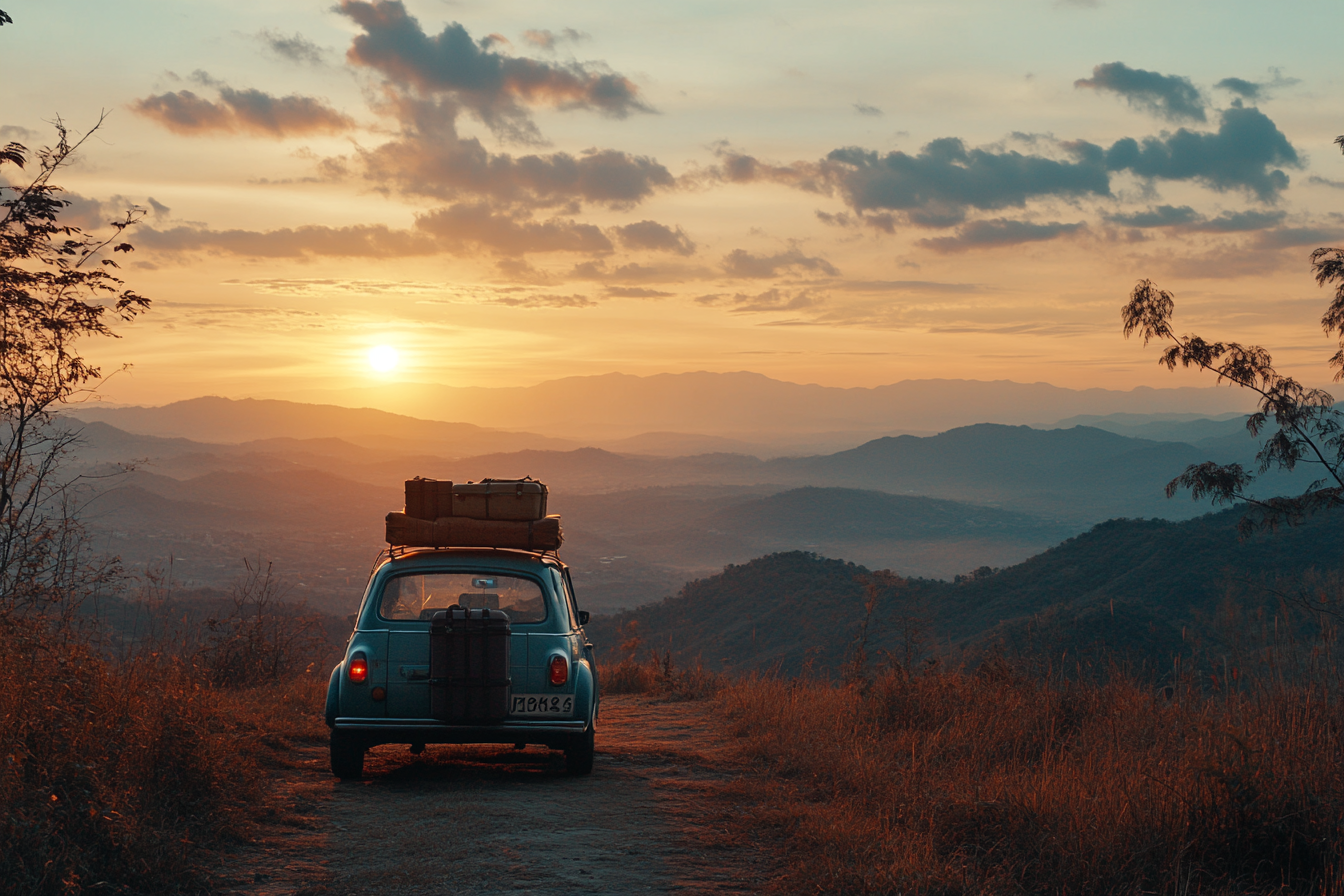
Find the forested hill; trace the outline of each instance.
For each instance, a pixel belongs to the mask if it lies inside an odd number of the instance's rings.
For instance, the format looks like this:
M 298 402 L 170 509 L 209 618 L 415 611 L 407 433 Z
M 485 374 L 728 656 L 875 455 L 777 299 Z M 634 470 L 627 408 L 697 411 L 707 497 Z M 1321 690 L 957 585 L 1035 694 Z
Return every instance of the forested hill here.
M 1320 514 L 1297 527 L 1240 540 L 1235 529 L 1243 510 L 1235 509 L 1189 521 L 1111 520 L 1009 569 L 961 583 L 912 579 L 903 590 L 883 594 L 871 628 L 869 649 L 901 650 L 912 621 L 919 621 L 925 648 L 930 655 L 983 651 L 994 641 L 1009 649 L 1083 650 L 1103 644 L 1133 655 L 1160 660 L 1163 652 L 1181 648 L 1181 626 L 1201 626 L 1226 597 L 1253 606 L 1270 602 L 1269 586 L 1312 570 L 1324 573 L 1344 570 L 1344 514 Z M 819 672 L 834 671 L 844 659 L 863 616 L 865 567 L 804 552 L 789 552 L 763 557 L 687 584 L 677 596 L 613 617 L 597 617 L 588 630 L 610 657 L 634 625 L 648 648 L 669 649 L 680 662 L 702 661 L 708 668 L 773 668 L 795 673 L 811 662 Z

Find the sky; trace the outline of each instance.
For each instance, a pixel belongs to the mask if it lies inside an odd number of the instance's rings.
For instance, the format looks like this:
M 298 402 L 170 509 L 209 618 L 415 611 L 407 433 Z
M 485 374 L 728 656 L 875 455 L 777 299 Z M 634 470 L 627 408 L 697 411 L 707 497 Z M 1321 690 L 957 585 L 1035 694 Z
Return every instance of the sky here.
M 108 370 L 131 364 L 102 388 L 108 401 L 156 404 L 205 394 L 302 399 L 403 382 L 515 387 L 569 375 L 751 370 L 792 382 L 862 387 L 920 378 L 1004 379 L 1112 389 L 1211 384 L 1210 378 L 1158 368 L 1157 348 L 1121 338 L 1119 309 L 1140 277 L 1174 292 L 1179 330 L 1267 346 L 1281 368 L 1315 385 L 1329 385 L 1332 341 L 1318 325 L 1329 296 L 1310 278 L 1310 250 L 1344 242 L 1344 158 L 1331 141 L 1344 130 L 1334 35 L 1332 3 L 1092 1 L 554 3 L 462 0 L 0 0 L 14 23 L 0 28 L 0 139 L 34 147 L 51 142 L 56 115 L 78 133 L 107 118 L 58 182 L 69 191 L 71 222 L 95 229 L 130 206 L 145 209 L 122 273 L 153 310 L 86 352 Z

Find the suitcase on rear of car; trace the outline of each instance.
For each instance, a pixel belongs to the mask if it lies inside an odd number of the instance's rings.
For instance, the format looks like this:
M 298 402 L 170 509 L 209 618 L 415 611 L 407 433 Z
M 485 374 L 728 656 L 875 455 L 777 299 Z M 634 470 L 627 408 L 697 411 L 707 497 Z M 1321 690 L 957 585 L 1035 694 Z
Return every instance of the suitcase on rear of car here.
M 418 477 L 405 481 L 405 514 L 412 519 L 432 521 L 444 516 L 452 516 L 453 486 L 451 481 Z
M 481 520 L 508 521 L 536 521 L 546 518 L 548 490 L 543 483 L 526 478 L 519 480 L 485 479 L 477 483 L 459 483 L 452 486 L 452 516 Z
M 431 715 L 440 720 L 455 724 L 496 723 L 503 721 L 507 714 L 509 688 L 509 650 L 511 627 L 508 615 L 499 609 L 453 607 L 436 612 L 431 619 L 430 636 L 430 693 Z

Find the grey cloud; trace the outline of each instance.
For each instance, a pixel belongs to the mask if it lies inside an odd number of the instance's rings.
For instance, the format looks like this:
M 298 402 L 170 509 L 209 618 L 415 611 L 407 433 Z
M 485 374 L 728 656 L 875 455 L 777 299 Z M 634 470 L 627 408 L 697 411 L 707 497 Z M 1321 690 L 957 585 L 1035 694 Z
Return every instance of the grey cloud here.
M 1078 144 L 1081 151 L 1094 158 L 1104 158 L 1106 168 L 1112 171 L 1129 171 L 1143 178 L 1171 180 L 1198 180 L 1217 190 L 1244 189 L 1265 202 L 1273 202 L 1289 182 L 1288 175 L 1274 166 L 1301 167 L 1302 163 L 1294 147 L 1269 118 L 1255 108 L 1233 108 L 1223 111 L 1219 128 L 1217 132 L 1196 132 L 1181 128 L 1173 134 L 1144 138 L 1141 142 L 1130 138 L 1123 138 L 1104 151 L 1090 144 Z
M 1168 121 L 1206 121 L 1205 103 L 1198 90 L 1188 78 L 1131 68 L 1120 61 L 1094 66 L 1092 78 L 1075 80 L 1075 87 L 1112 91 L 1124 97 L 1131 107 L 1149 112 Z
M 1302 246 L 1319 246 L 1337 244 L 1344 236 L 1344 232 L 1338 228 L 1301 227 L 1297 228 L 1282 228 L 1266 231 L 1258 235 L 1257 244 L 1264 248 L 1271 249 L 1292 248 Z
M 487 303 L 510 307 L 531 308 L 583 308 L 596 306 L 597 302 L 586 296 L 575 294 L 568 295 L 550 294 L 530 294 L 526 295 L 500 295 Z
M 410 230 L 394 230 L 383 225 L 356 225 L 348 227 L 309 226 L 268 231 L 214 230 L 202 227 L 182 226 L 167 229 L 137 228 L 134 241 L 142 248 L 171 252 L 193 252 L 200 251 L 266 258 L 301 258 L 310 256 L 384 258 L 433 255 L 442 250 L 431 235 Z
M 7 141 L 30 141 L 40 137 L 40 133 L 21 126 L 13 125 L 4 125 L 0 127 L 0 140 Z
M 153 217 L 158 218 L 166 218 L 171 217 L 171 209 L 167 206 L 157 201 L 152 197 L 147 197 L 147 203 L 151 210 Z
M 621 244 L 629 248 L 671 252 L 686 256 L 693 255 L 697 247 L 678 226 L 675 230 L 652 220 L 647 220 L 613 228 Z
M 467 194 L 533 206 L 557 206 L 580 200 L 620 208 L 633 206 L 660 188 L 673 187 L 675 180 L 669 171 L 654 159 L 614 150 L 589 150 L 578 155 L 562 152 L 516 156 L 488 151 L 476 138 L 459 137 L 454 120 L 456 109 L 452 104 L 397 97 L 383 109 L 401 120 L 402 135 L 374 149 L 361 151 L 366 177 L 396 186 L 404 192 L 453 199 Z
M 474 204 L 437 209 L 417 217 L 416 226 L 417 230 L 433 235 L 448 251 L 461 252 L 469 246 L 484 247 L 505 255 L 520 255 L 531 252 L 570 252 L 603 253 L 612 251 L 614 247 L 606 235 L 595 225 L 557 218 L 545 221 L 523 220 L 507 214 L 499 213 L 484 205 Z
M 818 307 L 824 300 L 814 292 L 806 289 L 792 293 L 773 288 L 757 294 L 736 293 L 730 296 L 722 294 L 712 294 L 699 296 L 694 301 L 702 305 L 727 308 L 731 313 L 755 313 L 789 311 Z
M 337 133 L 354 127 L 354 121 L 317 98 L 294 94 L 279 97 L 254 89 L 237 90 L 221 85 L 219 102 L 213 102 L 187 90 L 154 95 L 138 100 L 131 106 L 134 111 L 158 123 L 174 133 L 189 136 L 211 133 L 247 133 L 280 138 L 290 136 L 320 133 Z
M 854 109 L 859 115 L 873 117 L 881 117 L 884 113 L 880 108 L 861 102 L 857 102 L 852 105 Z
M 558 34 L 546 29 L 531 29 L 523 32 L 522 38 L 526 42 L 534 46 L 547 51 L 554 51 L 559 44 L 563 42 L 575 43 L 591 38 L 587 33 L 578 31 L 572 28 L 565 28 Z
M 723 271 L 731 276 L 746 278 L 773 278 L 788 270 L 820 273 L 830 276 L 838 276 L 839 272 L 831 263 L 822 258 L 806 256 L 799 250 L 795 248 L 771 255 L 755 255 L 738 248 L 723 258 Z
M 1082 222 L 1069 224 L 1058 222 L 1040 224 L 1004 219 L 972 221 L 961 228 L 955 236 L 920 240 L 920 245 L 941 253 L 958 252 L 976 248 L 1014 245 L 1049 240 L 1085 229 L 1086 225 Z
M 1234 77 L 1229 77 L 1223 79 L 1215 84 L 1215 88 L 1224 89 L 1237 94 L 1247 99 L 1255 100 L 1260 98 L 1264 87 L 1257 83 Z
M 524 107 L 538 105 L 593 109 L 611 117 L 623 118 L 632 113 L 654 111 L 638 97 L 638 88 L 624 76 L 579 63 L 556 64 L 505 55 L 492 49 L 498 41 L 488 38 L 476 43 L 461 24 L 451 23 L 438 34 L 430 37 L 399 0 L 342 0 L 338 9 L 362 28 L 346 54 L 350 63 L 375 69 L 402 89 L 413 89 L 425 96 L 446 95 L 472 112 L 498 133 L 518 139 L 540 139 Z
M 1330 179 L 1314 175 L 1312 175 L 1307 178 L 1308 183 L 1339 189 L 1344 189 L 1344 181 Z
M 1225 212 L 1211 219 L 1202 215 L 1189 206 L 1178 206 L 1162 205 L 1145 211 L 1126 214 L 1113 214 L 1104 216 L 1106 221 L 1120 226 L 1142 228 L 1172 227 L 1187 231 L 1225 233 L 1267 229 L 1279 225 L 1286 213 L 1251 210 L 1239 212 Z
M 271 29 L 264 29 L 256 35 L 257 39 L 275 55 L 296 63 L 318 66 L 324 65 L 327 51 L 297 32 L 291 36 Z
M 606 287 L 605 292 L 608 297 L 619 298 L 663 298 L 672 297 L 674 293 L 646 288 L 634 287 Z

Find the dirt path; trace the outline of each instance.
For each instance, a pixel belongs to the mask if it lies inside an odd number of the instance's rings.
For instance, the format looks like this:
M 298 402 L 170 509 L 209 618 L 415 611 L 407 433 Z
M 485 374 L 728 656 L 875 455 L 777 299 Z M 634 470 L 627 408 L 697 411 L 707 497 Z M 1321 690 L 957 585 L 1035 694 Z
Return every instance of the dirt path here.
M 278 775 L 276 784 L 291 810 L 276 824 L 267 825 L 255 849 L 230 858 L 221 874 L 230 892 L 252 896 L 307 896 L 356 894 L 578 894 L 677 893 L 738 894 L 759 892 L 777 867 L 773 848 L 740 832 L 740 788 L 733 783 L 739 774 L 706 723 L 707 703 L 670 703 L 613 695 L 603 699 L 594 774 L 580 779 L 565 775 L 563 755 L 534 747 L 518 753 L 511 748 L 431 746 L 418 758 L 405 747 L 379 747 L 369 753 L 363 782 L 341 782 L 329 776 L 325 748 L 306 747 L 294 768 Z

